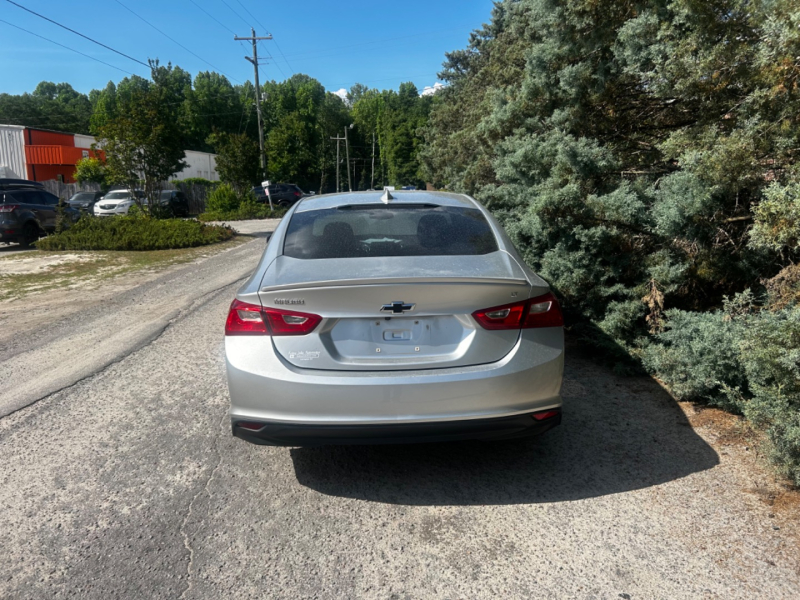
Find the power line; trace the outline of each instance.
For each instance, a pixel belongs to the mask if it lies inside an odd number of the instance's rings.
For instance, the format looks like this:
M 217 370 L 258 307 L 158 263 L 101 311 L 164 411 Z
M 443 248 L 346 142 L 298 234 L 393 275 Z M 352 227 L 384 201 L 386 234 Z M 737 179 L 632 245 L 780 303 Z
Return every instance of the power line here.
M 68 27 L 65 26 L 51 19 L 33 11 L 11 0 L 5 0 L 9 3 L 16 6 L 21 9 L 60 27 L 77 35 L 92 42 L 113 52 L 131 60 L 141 65 L 150 69 L 150 65 L 121 52 Z
M 386 42 L 418 37 L 431 36 L 450 31 L 462 30 L 459 28 L 452 28 L 433 32 L 429 32 L 379 39 L 334 47 L 303 51 L 289 54 L 294 59 L 306 58 L 310 56 L 325 55 L 329 55 L 332 51 L 352 48 L 375 44 L 385 44 Z
M 115 0 L 118 4 L 130 12 L 135 16 L 147 24 L 165 37 L 191 54 L 215 70 L 221 73 L 230 79 L 241 82 L 237 79 L 229 76 L 209 62 L 204 59 L 164 32 L 140 15 L 135 12 L 119 0 Z
M 238 17 L 248 26 L 252 25 L 245 20 L 241 15 L 236 11 L 224 0 L 219 0 L 226 6 Z
M 286 58 L 284 54 L 277 43 L 276 41 L 275 43 L 276 47 L 286 63 L 289 68 L 292 72 L 294 74 L 296 73 L 295 72 L 291 65 Z
M 229 28 L 211 14 L 199 5 L 193 0 L 189 0 L 189 1 L 208 16 L 222 27 L 231 33 L 235 35 L 236 32 Z
M 247 13 L 255 22 L 257 24 L 263 29 L 266 31 L 266 27 L 262 24 L 258 20 L 242 3 L 240 0 L 236 0 L 237 2 Z
M 81 55 L 95 61 L 128 74 L 133 76 L 134 74 L 130 72 L 111 64 L 84 53 L 55 41 L 35 33 L 4 20 L 0 19 L 1 22 L 27 33 L 66 49 Z
M 262 42 L 259 42 L 265 54 L 267 54 L 267 58 L 274 60 L 272 64 L 274 64 L 276 68 L 277 67 L 284 79 L 287 79 L 287 77 L 283 71 L 280 66 L 269 53 L 265 46 Z

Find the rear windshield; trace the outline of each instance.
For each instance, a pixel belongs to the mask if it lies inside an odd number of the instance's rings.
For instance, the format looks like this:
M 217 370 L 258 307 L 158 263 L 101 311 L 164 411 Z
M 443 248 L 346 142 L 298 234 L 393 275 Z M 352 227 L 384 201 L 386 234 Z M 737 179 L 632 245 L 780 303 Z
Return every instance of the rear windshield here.
M 73 196 L 71 200 L 76 201 L 85 201 L 92 200 L 96 197 L 94 192 L 81 192 L 83 193 L 78 193 Z
M 430 205 L 370 206 L 352 206 L 295 213 L 289 222 L 283 253 L 290 257 L 304 259 L 400 256 L 451 255 L 484 255 L 498 250 L 497 242 L 489 224 L 479 209 Z

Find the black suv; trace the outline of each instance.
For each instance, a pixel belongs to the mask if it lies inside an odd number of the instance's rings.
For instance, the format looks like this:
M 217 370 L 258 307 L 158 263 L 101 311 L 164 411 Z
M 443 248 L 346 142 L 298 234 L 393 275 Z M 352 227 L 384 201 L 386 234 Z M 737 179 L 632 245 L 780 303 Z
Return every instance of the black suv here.
M 95 202 L 104 196 L 103 192 L 83 191 L 85 192 L 78 192 L 68 199 L 68 203 L 70 207 L 92 214 Z
M 298 185 L 287 183 L 276 183 L 269 186 L 269 192 L 273 205 L 284 207 L 289 207 L 304 196 L 305 194 Z M 260 186 L 256 186 L 251 189 L 256 196 L 257 201 L 267 203 L 269 202 L 265 189 Z
M 183 192 L 176 190 L 164 190 L 160 192 L 160 206 L 167 206 L 172 216 L 177 217 L 187 217 L 189 214 L 189 201 L 187 197 Z
M 32 181 L 22 180 L 0 179 L 0 242 L 17 242 L 25 246 L 29 245 L 44 234 L 54 231 L 56 227 L 59 201 L 58 197 L 44 190 L 42 185 Z M 78 219 L 79 211 L 64 205 L 64 210 L 67 217 L 67 224 Z

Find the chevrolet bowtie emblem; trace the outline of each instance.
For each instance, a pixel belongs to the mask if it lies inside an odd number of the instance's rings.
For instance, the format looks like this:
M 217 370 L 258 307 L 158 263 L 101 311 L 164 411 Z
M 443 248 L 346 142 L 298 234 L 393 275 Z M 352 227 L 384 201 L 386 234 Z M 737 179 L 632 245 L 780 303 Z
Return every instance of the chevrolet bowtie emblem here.
M 413 310 L 416 304 L 407 304 L 402 301 L 393 301 L 393 302 L 383 305 L 380 310 L 383 312 L 390 312 L 394 314 L 401 314 Z

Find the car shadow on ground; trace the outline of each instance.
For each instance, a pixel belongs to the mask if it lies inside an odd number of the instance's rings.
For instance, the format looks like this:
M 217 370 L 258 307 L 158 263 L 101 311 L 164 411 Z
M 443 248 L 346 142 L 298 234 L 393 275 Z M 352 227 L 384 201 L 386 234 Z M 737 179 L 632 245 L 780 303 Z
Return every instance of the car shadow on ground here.
M 608 369 L 584 358 L 568 355 L 563 389 L 564 417 L 562 424 L 539 438 L 499 442 L 469 442 L 392 446 L 335 446 L 315 448 L 297 448 L 290 451 L 299 483 L 326 495 L 405 505 L 497 505 L 577 500 L 640 489 L 675 480 L 718 465 L 718 454 L 696 434 L 676 402 L 651 377 L 616 377 Z
M 6 256 L 14 254 L 20 252 L 25 252 L 30 251 L 36 248 L 24 247 L 15 243 L 0 243 L 0 256 Z

